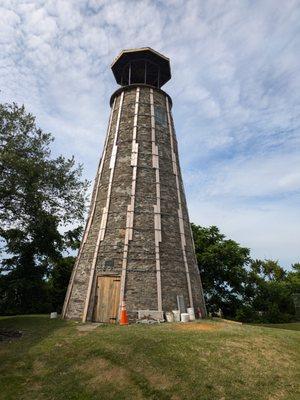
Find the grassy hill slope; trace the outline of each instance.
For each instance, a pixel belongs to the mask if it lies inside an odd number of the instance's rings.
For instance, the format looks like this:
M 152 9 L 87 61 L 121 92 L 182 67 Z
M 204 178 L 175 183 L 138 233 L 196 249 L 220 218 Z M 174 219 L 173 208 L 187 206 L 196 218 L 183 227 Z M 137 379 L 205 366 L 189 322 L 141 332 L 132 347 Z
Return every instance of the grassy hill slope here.
M 50 319 L 44 316 L 0 317 L 0 329 L 22 330 L 23 334 L 21 338 L 0 342 L 0 399 L 44 400 L 137 399 L 170 399 L 233 400 L 237 399 L 250 400 L 271 400 L 275 399 L 296 400 L 300 399 L 299 382 L 299 359 L 300 331 L 231 324 L 214 321 L 204 321 L 186 324 L 164 324 L 152 326 L 131 325 L 126 327 L 114 326 L 100 326 L 90 331 L 78 323 Z M 299 328 L 299 324 L 293 324 L 292 330 Z

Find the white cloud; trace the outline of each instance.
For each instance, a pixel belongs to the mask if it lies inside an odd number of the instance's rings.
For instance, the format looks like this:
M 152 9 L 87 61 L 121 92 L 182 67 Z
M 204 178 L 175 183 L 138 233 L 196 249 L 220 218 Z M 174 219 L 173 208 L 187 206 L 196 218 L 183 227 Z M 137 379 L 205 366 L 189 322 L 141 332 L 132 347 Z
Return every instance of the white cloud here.
M 218 0 L 211 2 L 200 2 L 196 0 L 141 1 L 53 0 L 2 0 L 0 10 L 0 100 L 22 102 L 36 115 L 41 126 L 56 136 L 54 151 L 75 155 L 77 159 L 85 164 L 85 175 L 93 180 L 105 133 L 109 112 L 109 96 L 117 88 L 108 66 L 122 48 L 150 46 L 171 57 L 173 79 L 165 87 L 174 100 L 174 114 L 182 163 L 190 201 L 192 218 L 199 223 L 220 225 L 228 235 L 253 247 L 255 253 L 263 249 L 273 258 L 279 258 L 286 264 L 298 256 L 295 235 L 299 233 L 296 220 L 299 191 L 299 108 L 300 74 L 298 22 L 300 18 L 300 4 L 298 0 L 251 2 L 241 2 Z M 276 237 L 276 220 L 284 227 Z
M 236 202 L 225 202 L 221 199 L 218 201 L 201 201 L 190 198 L 190 211 L 195 223 L 201 224 L 205 226 L 216 225 L 220 228 L 222 233 L 235 240 L 242 245 L 251 249 L 251 254 L 253 258 L 269 259 L 277 259 L 287 267 L 299 260 L 299 239 L 300 233 L 299 224 L 294 222 L 300 220 L 300 209 L 285 202 L 274 204 L 267 202 L 259 205 L 249 204 L 243 206 Z
M 211 180 L 207 187 L 207 195 L 214 196 L 223 196 L 246 197 L 246 198 L 267 196 L 286 195 L 296 191 L 300 191 L 300 176 L 299 172 L 300 160 L 300 154 L 295 154 L 289 153 L 287 154 L 282 154 L 258 156 L 253 155 L 248 159 L 243 158 L 239 159 L 237 158 L 232 161 L 222 162 L 211 168 Z

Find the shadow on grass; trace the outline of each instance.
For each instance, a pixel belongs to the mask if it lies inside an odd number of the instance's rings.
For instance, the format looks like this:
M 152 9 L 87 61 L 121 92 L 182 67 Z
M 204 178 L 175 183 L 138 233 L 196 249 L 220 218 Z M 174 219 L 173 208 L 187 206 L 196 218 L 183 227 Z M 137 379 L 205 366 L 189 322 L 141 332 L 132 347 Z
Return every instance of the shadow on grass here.
M 4 398 L 7 400 L 18 398 L 27 384 L 31 385 L 31 379 L 34 375 L 34 371 L 36 362 L 42 353 L 41 349 L 45 346 L 44 343 L 46 343 L 49 336 L 53 335 L 58 330 L 68 325 L 68 322 L 57 319 L 50 320 L 48 315 L 25 315 L 20 316 L 14 316 L 0 317 L 0 331 L 19 331 L 23 334 L 18 338 L 13 338 L 0 342 L 0 386 L 1 388 L 0 399 Z M 6 397 L 1 397 L 3 394 Z
M 291 323 L 273 324 L 248 324 L 248 325 L 260 327 L 266 328 L 281 329 L 295 331 L 300 331 L 300 322 L 295 322 Z
M 0 317 L 0 330 L 15 331 L 19 331 L 23 334 L 21 336 L 22 340 L 35 344 L 39 339 L 44 338 L 51 334 L 56 330 L 60 328 L 66 324 L 66 322 L 59 319 L 54 319 L 48 322 L 49 316 L 47 315 L 24 315 L 20 316 L 6 316 Z

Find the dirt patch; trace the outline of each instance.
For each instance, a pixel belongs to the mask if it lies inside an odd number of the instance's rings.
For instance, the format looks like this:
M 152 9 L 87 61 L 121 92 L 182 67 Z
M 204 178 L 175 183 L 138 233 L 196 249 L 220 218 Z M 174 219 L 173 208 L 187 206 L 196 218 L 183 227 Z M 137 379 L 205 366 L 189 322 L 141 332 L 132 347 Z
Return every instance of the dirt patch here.
M 175 328 L 179 330 L 192 331 L 215 331 L 223 328 L 226 324 L 222 323 L 215 324 L 211 323 L 180 323 L 182 324 L 177 324 L 176 323 Z
M 9 341 L 14 339 L 18 339 L 22 337 L 22 333 L 21 331 L 11 330 L 4 329 L 0 329 L 0 342 L 3 341 Z
M 270 400 L 283 400 L 287 398 L 287 392 L 284 390 L 281 390 L 277 391 L 277 392 L 270 395 L 269 396 L 267 399 Z
M 101 389 L 101 385 L 112 384 L 112 391 L 116 390 L 115 397 L 118 398 L 118 392 L 123 390 L 126 392 L 129 388 L 133 398 L 136 400 L 142 400 L 143 398 L 138 388 L 131 388 L 133 383 L 130 376 L 130 372 L 126 368 L 116 365 L 105 359 L 100 357 L 95 357 L 97 358 L 90 359 L 75 369 L 88 376 L 87 384 L 93 393 L 98 393 Z
M 113 365 L 113 364 L 102 358 L 98 357 L 87 361 L 77 369 L 91 376 L 90 383 L 96 385 L 101 382 L 116 382 L 117 379 L 119 386 L 123 382 L 127 384 L 129 379 L 129 375 L 125 368 Z
M 98 323 L 87 323 L 85 324 L 84 324 L 77 326 L 77 330 L 81 333 L 84 333 L 93 331 L 99 326 L 104 324 Z
M 174 379 L 173 381 L 169 379 L 166 375 L 161 372 L 163 371 L 150 371 L 146 369 L 146 370 L 141 371 L 141 372 L 148 381 L 150 385 L 156 388 L 161 390 L 170 389 L 174 384 Z
M 230 320 L 222 318 L 213 318 L 214 320 L 224 322 L 227 324 L 240 325 L 240 326 L 244 324 L 241 322 Z
M 32 367 L 32 371 L 33 375 L 38 376 L 45 376 L 47 373 L 48 372 L 46 367 L 44 363 L 45 362 L 43 362 L 39 360 L 34 360 Z

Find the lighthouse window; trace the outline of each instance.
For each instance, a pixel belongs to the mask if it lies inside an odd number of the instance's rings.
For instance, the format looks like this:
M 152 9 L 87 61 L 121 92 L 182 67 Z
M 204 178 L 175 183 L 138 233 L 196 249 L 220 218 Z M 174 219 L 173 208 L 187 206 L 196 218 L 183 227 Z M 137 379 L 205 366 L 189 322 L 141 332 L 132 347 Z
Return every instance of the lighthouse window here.
M 114 260 L 110 260 L 106 259 L 104 262 L 104 266 L 109 269 L 109 268 L 113 268 L 114 264 Z
M 159 106 L 156 106 L 155 109 L 155 117 L 156 123 L 161 124 L 159 125 L 166 126 L 167 124 L 167 118 L 166 114 L 165 109 Z
M 145 61 L 143 60 L 136 60 L 138 61 L 133 61 L 131 64 L 131 73 L 130 82 L 131 84 L 138 83 L 144 83 L 145 81 Z

